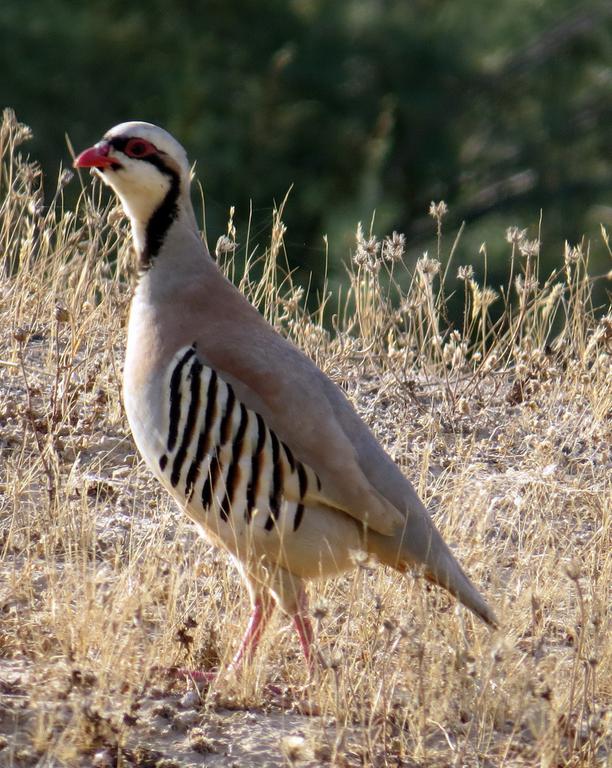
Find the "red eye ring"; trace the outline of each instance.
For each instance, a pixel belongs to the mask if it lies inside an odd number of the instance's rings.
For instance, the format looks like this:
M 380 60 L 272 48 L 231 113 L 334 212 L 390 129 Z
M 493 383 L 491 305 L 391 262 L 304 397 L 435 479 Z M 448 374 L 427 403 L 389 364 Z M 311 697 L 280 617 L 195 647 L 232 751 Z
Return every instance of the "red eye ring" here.
M 128 156 L 136 159 L 140 159 L 157 153 L 157 149 L 152 143 L 140 138 L 132 138 L 128 140 L 123 152 Z

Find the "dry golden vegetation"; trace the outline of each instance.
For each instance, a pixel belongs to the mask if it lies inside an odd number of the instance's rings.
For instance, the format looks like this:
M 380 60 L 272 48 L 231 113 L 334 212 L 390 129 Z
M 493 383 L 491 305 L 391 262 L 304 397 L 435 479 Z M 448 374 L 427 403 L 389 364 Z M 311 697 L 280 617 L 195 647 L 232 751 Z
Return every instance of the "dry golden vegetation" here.
M 232 224 L 216 249 L 226 269 L 279 330 L 292 338 L 338 383 L 423 496 L 446 540 L 502 618 L 502 630 L 491 633 L 443 592 L 364 560 L 347 576 L 310 587 L 319 647 L 329 662 L 309 685 L 288 619 L 278 616 L 248 673 L 203 691 L 166 673 L 172 665 L 210 668 L 231 657 L 248 615 L 247 595 L 226 557 L 207 546 L 135 455 L 120 397 L 126 314 L 134 280 L 127 224 L 118 208 L 87 176 L 76 210 L 65 210 L 61 193 L 71 174 L 64 172 L 49 205 L 43 205 L 40 172 L 20 155 L 29 132 L 6 111 L 0 134 L 0 339 L 0 765 L 5 766 L 507 766 L 603 766 L 610 759 L 612 648 L 610 640 L 612 408 L 612 316 L 592 311 L 588 245 L 567 248 L 554 275 L 538 274 L 538 244 L 516 229 L 508 230 L 509 281 L 502 291 L 477 283 L 470 267 L 457 265 L 442 233 L 445 205 L 431 205 L 440 236 L 437 257 L 421 257 L 413 273 L 403 261 L 404 239 L 396 233 L 380 242 L 359 230 L 344 294 L 308 314 L 300 291 L 282 269 L 284 227 L 276 214 L 270 247 L 238 268 Z M 441 282 L 465 297 L 464 323 L 450 329 Z M 333 319 L 331 333 L 322 326 L 324 311 Z M 486 249 L 474 257 L 486 265 Z

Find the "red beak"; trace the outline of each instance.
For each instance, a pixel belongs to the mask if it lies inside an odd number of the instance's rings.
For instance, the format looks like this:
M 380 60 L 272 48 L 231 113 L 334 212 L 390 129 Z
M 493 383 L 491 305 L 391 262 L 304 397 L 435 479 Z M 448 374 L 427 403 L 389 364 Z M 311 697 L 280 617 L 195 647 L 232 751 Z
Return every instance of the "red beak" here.
M 105 168 L 119 165 L 116 160 L 109 156 L 110 145 L 105 142 L 101 142 L 85 150 L 74 160 L 74 167 L 79 168 Z

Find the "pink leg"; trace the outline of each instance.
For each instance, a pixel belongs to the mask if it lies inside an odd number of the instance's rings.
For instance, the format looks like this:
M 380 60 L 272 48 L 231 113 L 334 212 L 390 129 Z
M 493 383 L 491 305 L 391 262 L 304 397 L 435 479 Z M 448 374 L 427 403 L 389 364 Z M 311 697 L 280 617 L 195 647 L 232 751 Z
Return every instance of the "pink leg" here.
M 299 592 L 297 609 L 293 617 L 293 622 L 297 632 L 307 665 L 312 675 L 315 665 L 315 654 L 313 653 L 312 646 L 314 635 L 312 624 L 307 614 L 307 599 L 305 591 L 303 589 Z
M 244 659 L 251 660 L 256 650 L 264 630 L 275 608 L 274 602 L 270 599 L 265 600 L 258 596 L 256 596 L 248 625 L 238 650 L 226 671 L 238 673 L 242 666 Z M 211 671 L 178 669 L 173 672 L 181 677 L 189 678 L 198 682 L 214 683 L 221 673 L 221 670 Z
M 258 595 L 255 600 L 247 628 L 237 652 L 228 669 L 234 671 L 238 671 L 242 664 L 243 659 L 246 655 L 247 660 L 251 660 L 257 648 L 264 630 L 274 610 L 274 604 L 272 600 L 268 599 L 264 601 Z

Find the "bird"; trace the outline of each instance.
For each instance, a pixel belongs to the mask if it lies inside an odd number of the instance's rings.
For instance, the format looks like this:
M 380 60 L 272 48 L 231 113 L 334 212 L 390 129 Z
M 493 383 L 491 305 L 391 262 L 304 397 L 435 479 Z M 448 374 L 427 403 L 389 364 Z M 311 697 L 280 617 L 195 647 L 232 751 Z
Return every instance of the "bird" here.
M 139 277 L 130 304 L 123 386 L 125 410 L 136 446 L 148 467 L 209 542 L 227 552 L 246 585 L 252 606 L 248 626 L 228 670 L 239 672 L 247 659 L 251 662 L 264 630 L 277 606 L 290 617 L 297 633 L 308 670 L 317 665 L 312 622 L 308 610 L 306 584 L 355 568 L 358 552 L 403 572 L 418 565 L 429 580 L 447 590 L 491 628 L 499 627 L 495 614 L 451 553 L 410 481 L 386 453 L 339 386 L 330 380 L 298 347 L 275 330 L 217 266 L 200 234 L 190 196 L 191 168 L 185 149 L 169 132 L 149 122 L 131 121 L 117 125 L 73 160 L 76 169 L 89 169 L 114 191 L 130 221 Z M 213 680 L 216 671 L 200 670 L 202 679 Z

